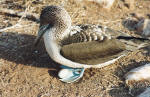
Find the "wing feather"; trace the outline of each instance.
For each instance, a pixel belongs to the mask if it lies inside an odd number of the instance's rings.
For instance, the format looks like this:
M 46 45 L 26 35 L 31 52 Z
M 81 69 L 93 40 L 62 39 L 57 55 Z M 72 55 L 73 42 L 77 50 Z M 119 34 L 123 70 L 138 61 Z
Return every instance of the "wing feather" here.
M 74 34 L 71 34 L 67 37 L 63 39 L 62 44 L 63 45 L 65 45 L 75 43 L 87 42 L 92 41 L 101 41 L 105 38 L 103 37 L 107 37 L 103 32 L 101 28 L 100 27 L 95 25 L 91 26 L 92 25 L 83 25 L 76 28 L 79 28 L 77 29 L 81 29 L 79 30 L 75 29 L 75 28 L 71 30 L 70 34 L 73 30 L 73 32 Z M 74 32 L 75 30 L 77 32 L 75 33 Z

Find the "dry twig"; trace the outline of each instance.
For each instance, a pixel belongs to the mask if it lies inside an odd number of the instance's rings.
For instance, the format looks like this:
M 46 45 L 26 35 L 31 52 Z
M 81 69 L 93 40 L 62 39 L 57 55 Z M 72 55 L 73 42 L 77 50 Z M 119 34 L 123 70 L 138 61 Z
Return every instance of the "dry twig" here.
M 1 29 L 0 28 L 0 32 L 4 32 L 3 31 L 15 28 L 19 27 L 23 27 L 24 26 L 20 24 L 23 18 L 26 18 L 31 19 L 37 22 L 39 22 L 39 18 L 38 18 L 37 14 L 29 13 L 28 12 L 30 8 L 29 4 L 28 6 L 25 10 L 25 12 L 19 12 L 9 9 L 2 8 L 0 9 L 0 13 L 6 13 L 4 14 L 14 15 L 20 17 L 20 18 L 15 25 Z
M 0 14 L 7 14 L 7 15 L 12 15 L 12 16 L 21 17 L 23 16 L 23 17 L 33 21 L 39 22 L 39 16 L 36 14 L 35 13 L 29 13 L 29 12 L 26 12 L 26 14 L 24 15 L 25 12 L 18 12 L 19 11 L 11 10 L 12 9 L 0 8 Z M 23 15 L 24 15 L 24 16 Z

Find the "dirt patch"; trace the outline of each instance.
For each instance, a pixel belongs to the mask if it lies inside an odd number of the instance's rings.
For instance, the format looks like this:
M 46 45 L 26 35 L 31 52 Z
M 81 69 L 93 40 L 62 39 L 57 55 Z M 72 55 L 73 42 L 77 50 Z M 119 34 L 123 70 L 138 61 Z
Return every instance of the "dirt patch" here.
M 0 97 L 77 97 L 132 97 L 127 86 L 125 84 L 124 74 L 133 68 L 143 65 L 150 61 L 150 57 L 149 49 L 139 50 L 129 54 L 128 56 L 122 58 L 113 64 L 109 66 L 99 69 L 88 69 L 84 74 L 84 76 L 79 82 L 70 84 L 63 83 L 57 79 L 57 72 L 59 69 L 59 65 L 51 60 L 45 50 L 43 42 L 41 41 L 39 46 L 36 48 L 33 47 L 33 43 L 38 29 L 38 25 L 35 21 L 24 18 L 20 21 L 22 27 L 13 28 L 0 33 Z M 44 6 L 51 5 L 64 5 L 64 6 L 71 16 L 73 25 L 80 24 L 98 24 L 102 25 L 107 26 L 113 29 L 123 31 L 134 35 L 133 31 L 128 30 L 123 27 L 122 22 L 124 19 L 128 18 L 130 13 L 134 13 L 149 14 L 150 6 L 149 8 L 150 2 L 149 0 L 135 0 L 135 9 L 133 10 L 129 9 L 123 4 L 122 0 L 118 0 L 114 5 L 111 11 L 104 9 L 99 5 L 97 3 L 89 2 L 82 0 L 50 0 L 35 0 L 32 2 L 29 0 L 24 1 L 20 0 L 2 0 L 0 3 L 0 8 L 6 8 L 18 11 L 24 11 L 29 6 L 28 12 L 35 13 L 39 15 L 41 10 Z M 0 13 L 0 29 L 6 28 L 16 24 L 20 18 L 9 14 Z M 136 95 L 140 93 L 139 90 L 134 90 L 133 95 Z

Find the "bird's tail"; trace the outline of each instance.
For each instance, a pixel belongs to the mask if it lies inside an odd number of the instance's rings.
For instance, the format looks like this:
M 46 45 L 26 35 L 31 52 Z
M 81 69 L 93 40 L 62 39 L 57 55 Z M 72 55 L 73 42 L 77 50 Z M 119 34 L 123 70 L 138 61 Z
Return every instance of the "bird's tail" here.
M 135 51 L 135 50 L 143 48 L 149 45 L 150 45 L 150 39 L 147 38 L 137 37 L 132 36 L 127 33 L 125 33 L 121 31 L 117 31 L 109 28 L 105 28 L 105 33 L 108 34 L 109 34 L 113 37 L 111 38 L 116 38 L 117 39 L 125 44 L 127 50 L 131 51 Z
M 131 36 L 118 36 L 117 39 L 122 42 L 126 45 L 126 49 L 130 51 L 134 51 L 145 47 L 149 45 L 150 45 L 150 39 L 144 38 L 135 37 Z

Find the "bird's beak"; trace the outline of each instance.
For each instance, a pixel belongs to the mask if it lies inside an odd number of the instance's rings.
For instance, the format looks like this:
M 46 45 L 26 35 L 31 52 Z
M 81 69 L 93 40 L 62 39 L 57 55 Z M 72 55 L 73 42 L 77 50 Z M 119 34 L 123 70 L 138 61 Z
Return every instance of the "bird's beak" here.
M 38 31 L 38 35 L 35 40 L 34 45 L 35 46 L 37 46 L 41 38 L 49 27 L 49 24 L 45 25 L 40 26 L 40 27 Z

